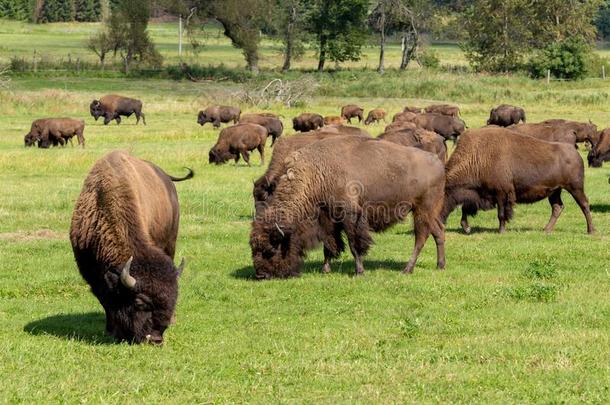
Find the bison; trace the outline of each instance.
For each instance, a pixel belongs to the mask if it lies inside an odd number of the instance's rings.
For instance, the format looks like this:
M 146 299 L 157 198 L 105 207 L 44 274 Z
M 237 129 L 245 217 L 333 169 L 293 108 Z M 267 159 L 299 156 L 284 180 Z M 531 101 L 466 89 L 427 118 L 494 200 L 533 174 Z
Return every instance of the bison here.
M 591 122 L 588 123 L 561 119 L 551 119 L 542 122 L 542 124 L 549 125 L 562 128 L 567 128 L 573 130 L 576 136 L 576 142 L 581 143 L 588 142 L 591 147 L 596 144 L 599 140 L 600 134 L 597 129 L 597 126 Z
M 322 116 L 318 114 L 314 113 L 303 113 L 293 119 L 293 130 L 300 132 L 306 132 L 314 130 L 320 128 L 324 126 L 324 120 Z
M 507 128 L 510 130 L 542 140 L 549 142 L 558 142 L 570 144 L 576 146 L 577 138 L 574 130 L 568 127 L 547 125 L 539 123 L 531 123 L 529 124 L 523 124 L 513 125 Z
M 343 125 L 344 121 L 345 120 L 341 117 L 337 116 L 325 116 L 324 119 L 324 126 L 333 125 Z
M 241 156 L 249 167 L 250 165 L 249 152 L 255 149 L 259 151 L 261 158 L 261 165 L 264 164 L 264 151 L 268 133 L 266 128 L 257 124 L 240 124 L 223 129 L 220 133 L 217 141 L 209 153 L 209 163 L 220 165 L 233 158 L 237 164 Z
M 523 108 L 504 104 L 492 109 L 490 112 L 490 117 L 487 122 L 488 125 L 495 125 L 503 127 L 508 127 L 512 125 L 518 124 L 521 122 L 526 123 L 526 117 L 525 112 Z
M 452 116 L 435 113 L 427 113 L 418 115 L 411 121 L 418 126 L 429 131 L 435 132 L 447 139 L 455 139 L 465 131 L 465 123 L 460 119 Z
M 459 117 L 460 111 L 459 107 L 451 105 L 443 104 L 436 104 L 438 105 L 433 105 L 426 107 L 424 111 L 427 113 L 436 113 L 457 118 Z
M 406 111 L 401 112 L 397 113 L 393 116 L 392 123 L 401 121 L 405 122 L 409 122 L 413 121 L 418 114 Z
M 385 110 L 381 108 L 376 108 L 378 109 L 374 109 L 369 112 L 365 121 L 365 125 L 369 125 L 375 122 L 377 123 L 382 120 L 386 123 L 386 114 L 387 114 Z
M 245 114 L 240 118 L 239 123 L 251 123 L 260 125 L 266 128 L 268 133 L 272 138 L 271 146 L 273 146 L 279 137 L 282 135 L 284 128 L 282 121 L 278 118 L 273 116 L 269 113 L 260 113 L 256 114 Z
M 461 227 L 468 234 L 471 229 L 467 220 L 468 215 L 475 215 L 479 209 L 487 210 L 497 206 L 500 233 L 504 232 L 506 224 L 512 217 L 514 203 L 534 203 L 547 197 L 552 208 L 550 220 L 543 230 L 551 233 L 563 208 L 561 193 L 563 188 L 572 195 L 580 207 L 586 219 L 588 233 L 594 232 L 588 201 L 584 191 L 584 165 L 582 159 L 575 148 L 568 144 L 544 141 L 499 127 L 489 127 L 465 132 L 461 137 L 456 149 L 448 161 L 446 168 L 446 194 L 443 216 L 444 221 L 457 205 L 462 205 Z
M 194 174 L 191 169 L 186 177 L 176 178 L 168 175 L 156 165 L 131 156 L 125 151 L 113 151 L 97 161 L 87 176 L 73 213 L 70 230 L 70 239 L 75 259 L 81 274 L 104 309 L 106 316 L 106 332 L 117 340 L 139 343 L 163 344 L 163 334 L 173 319 L 178 293 L 178 279 L 184 267 L 184 262 L 177 268 L 173 262 L 179 223 L 179 205 L 174 182 L 190 179 Z
M 322 241 L 324 245 L 324 272 L 330 271 L 330 260 L 338 256 L 345 248 L 341 233 L 346 233 L 349 246 L 355 261 L 355 272 L 358 276 L 364 272 L 362 260 L 372 243 L 370 231 L 382 231 L 403 220 L 409 212 L 413 211 L 415 228 L 415 247 L 410 259 L 404 269 L 405 273 L 412 273 L 420 252 L 430 234 L 434 236 L 437 248 L 437 267 L 441 269 L 445 266 L 444 243 L 444 228 L 439 218 L 443 203 L 444 166 L 435 156 L 423 151 L 375 139 L 360 137 L 331 137 L 314 143 L 291 154 L 287 159 L 286 175 L 282 176 L 267 209 L 257 214 L 252 226 L 250 241 L 256 277 L 260 279 L 277 277 L 284 278 L 298 275 L 306 252 Z
M 403 112 L 408 112 L 418 114 L 422 113 L 422 108 L 418 107 L 410 106 L 405 106 L 403 110 Z
M 402 121 L 398 120 L 398 121 L 393 122 L 385 127 L 384 132 L 390 132 L 403 129 L 412 129 L 419 128 L 415 123 L 408 121 Z
M 351 126 L 341 125 L 329 125 L 321 128 L 315 131 L 311 131 L 307 133 L 323 132 L 328 133 L 333 133 L 347 135 L 357 135 L 369 137 L 372 136 L 368 132 L 360 128 Z
M 610 160 L 610 129 L 608 128 L 600 132 L 600 136 L 598 141 L 591 149 L 588 154 L 588 163 L 590 167 L 598 168 L 602 166 L 604 161 Z
M 33 146 L 37 141 L 39 148 L 47 148 L 51 146 L 63 145 L 69 141 L 72 145 L 72 137 L 76 136 L 78 140 L 78 144 L 84 148 L 85 144 L 84 131 L 85 124 L 83 120 L 79 120 L 70 118 L 45 118 L 32 121 L 30 132 L 24 137 L 25 146 Z
M 90 112 L 97 122 L 99 117 L 104 117 L 104 126 L 114 120 L 119 124 L 122 122 L 120 116 L 130 117 L 134 113 L 137 119 L 136 123 L 137 125 L 142 117 L 143 124 L 146 125 L 145 115 L 142 112 L 142 102 L 136 99 L 115 95 L 107 95 L 98 100 L 93 100 L 90 106 Z
M 351 124 L 351 118 L 358 118 L 359 124 L 363 119 L 364 109 L 356 105 L 351 104 L 341 107 L 341 117 L 349 123 Z
M 225 106 L 209 106 L 205 110 L 199 111 L 198 116 L 197 122 L 202 126 L 206 123 L 212 123 L 214 128 L 219 128 L 222 123 L 228 123 L 232 120 L 235 125 L 240 121 L 241 110 L 237 107 Z
M 394 131 L 385 132 L 377 137 L 380 139 L 410 147 L 415 147 L 434 154 L 444 163 L 447 158 L 447 149 L 445 139 L 441 136 L 433 132 L 418 128 L 405 128 Z

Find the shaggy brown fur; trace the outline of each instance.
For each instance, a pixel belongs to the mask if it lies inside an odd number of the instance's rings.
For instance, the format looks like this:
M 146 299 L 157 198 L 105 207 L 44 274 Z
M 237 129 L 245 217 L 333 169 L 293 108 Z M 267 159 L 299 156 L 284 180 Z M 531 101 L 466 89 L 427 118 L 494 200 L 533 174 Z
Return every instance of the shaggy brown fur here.
M 561 119 L 552 119 L 541 122 L 543 124 L 550 125 L 552 126 L 568 128 L 574 131 L 576 135 L 576 143 L 583 143 L 587 142 L 591 147 L 597 143 L 601 134 L 597 129 L 597 126 L 591 122 L 587 123 L 567 120 Z
M 490 127 L 474 130 L 470 130 L 463 134 L 446 166 L 446 196 L 442 219 L 446 219 L 456 206 L 462 205 L 462 228 L 467 233 L 471 232 L 466 217 L 475 214 L 480 209 L 486 210 L 498 206 L 499 232 L 504 232 L 506 223 L 512 218 L 514 203 L 532 203 L 548 198 L 552 208 L 551 218 L 545 228 L 545 232 L 551 232 L 563 208 L 561 193 L 563 188 L 572 195 L 580 207 L 586 219 L 588 233 L 594 232 L 588 201 L 584 191 L 584 164 L 577 150 L 569 144 L 548 142 L 498 127 Z
M 351 124 L 351 118 L 358 118 L 359 123 L 363 121 L 364 115 L 364 109 L 356 105 L 351 104 L 342 107 L 341 112 L 341 117 L 349 123 Z
M 419 127 L 415 124 L 415 123 L 407 121 L 395 121 L 385 127 L 384 132 L 391 132 L 396 130 L 407 129 L 414 129 Z
M 259 151 L 261 158 L 261 165 L 264 165 L 264 155 L 265 145 L 267 138 L 267 129 L 261 125 L 253 124 L 240 124 L 223 129 L 220 133 L 217 142 L 209 153 L 209 163 L 222 164 L 233 158 L 237 164 L 241 156 L 250 167 L 249 152 L 255 149 Z
M 284 127 L 282 121 L 276 117 L 264 114 L 245 114 L 240 117 L 239 123 L 251 123 L 261 125 L 267 129 L 268 133 L 272 138 L 271 146 L 273 146 L 278 138 L 282 135 Z
M 325 126 L 332 125 L 342 125 L 344 124 L 344 120 L 342 117 L 336 116 L 328 116 L 324 117 L 324 124 Z
M 370 137 L 371 135 L 366 131 L 361 128 L 343 125 L 329 125 L 321 128 L 315 131 L 307 132 L 303 134 L 312 134 L 320 132 L 330 133 L 330 132 L 338 134 L 349 135 L 357 135 Z
M 590 167 L 598 168 L 602 166 L 604 161 L 610 160 L 610 127 L 600 132 L 599 140 L 596 142 L 588 154 L 588 163 Z
M 549 142 L 556 142 L 567 143 L 576 146 L 576 135 L 574 130 L 570 128 L 562 126 L 555 126 L 536 123 L 532 123 L 530 124 L 519 124 L 508 127 L 510 130 L 542 140 Z
M 163 343 L 163 334 L 173 317 L 178 291 L 177 279 L 181 271 L 173 263 L 179 220 L 179 208 L 176 190 L 172 182 L 193 178 L 192 170 L 185 178 L 173 178 L 153 164 L 136 158 L 123 151 L 113 151 L 96 162 L 86 179 L 74 210 L 70 231 L 70 238 L 75 258 L 81 274 L 106 312 L 106 331 L 117 339 L 138 343 L 146 341 L 158 344 Z
M 235 125 L 240 121 L 241 111 L 238 107 L 226 106 L 209 106 L 205 110 L 199 111 L 198 116 L 197 122 L 202 126 L 209 122 L 212 123 L 214 128 L 219 128 L 222 123 L 228 123 L 232 121 Z
M 436 113 L 427 113 L 418 115 L 411 121 L 417 125 L 417 126 L 427 130 L 435 132 L 447 139 L 455 139 L 465 131 L 465 123 L 460 119 L 452 116 Z
M 419 107 L 409 106 L 405 106 L 403 110 L 403 112 L 409 112 L 417 114 L 423 113 L 422 112 L 423 109 Z
M 433 105 L 426 107 L 424 111 L 427 113 L 436 113 L 457 118 L 459 117 L 460 111 L 459 107 L 451 105 L 443 104 L 436 104 L 438 105 Z
M 384 133 L 377 138 L 387 141 L 410 147 L 415 147 L 434 154 L 438 157 L 441 162 L 445 163 L 447 158 L 447 149 L 445 139 L 436 133 L 419 128 L 413 129 L 406 128 Z
M 495 125 L 503 127 L 507 127 L 513 125 L 518 124 L 521 122 L 526 123 L 526 117 L 525 112 L 523 108 L 510 105 L 503 104 L 493 109 L 490 112 L 490 117 L 487 122 L 488 125 Z
M 79 120 L 68 118 L 46 118 L 33 121 L 30 131 L 24 138 L 25 146 L 31 146 L 38 141 L 39 148 L 47 148 L 52 145 L 56 146 L 58 144 L 62 146 L 69 141 L 73 146 L 72 137 L 76 136 L 78 140 L 78 144 L 84 148 L 85 144 L 84 131 L 85 124 L 83 120 Z
M 406 111 L 401 112 L 397 113 L 393 116 L 392 122 L 410 122 L 414 120 L 417 115 L 418 114 Z
M 369 112 L 365 121 L 365 125 L 369 125 L 373 123 L 373 122 L 377 123 L 382 120 L 386 123 L 386 116 L 387 114 L 385 110 L 381 108 L 377 108 L 370 111 Z
M 300 132 L 306 132 L 314 130 L 320 128 L 324 126 L 324 120 L 322 116 L 318 114 L 314 113 L 303 113 L 293 119 L 293 130 Z
M 104 117 L 104 126 L 114 120 L 119 124 L 122 122 L 120 116 L 130 117 L 134 113 L 137 119 L 136 124 L 138 124 L 141 117 L 145 126 L 146 124 L 145 116 L 142 112 L 142 102 L 136 99 L 115 95 L 107 95 L 98 100 L 94 100 L 90 105 L 90 112 L 97 122 L 99 117 Z
M 416 241 L 414 251 L 404 271 L 410 273 L 428 236 L 432 232 L 437 245 L 437 266 L 444 268 L 444 230 L 439 216 L 443 202 L 444 173 L 442 163 L 430 153 L 379 140 L 360 137 L 331 137 L 319 141 L 292 153 L 286 160 L 286 174 L 281 177 L 269 206 L 253 223 L 250 242 L 257 278 L 288 277 L 298 275 L 306 252 L 322 241 L 325 255 L 324 271 L 330 271 L 330 260 L 340 254 L 344 247 L 341 235 L 344 231 L 355 260 L 356 274 L 363 274 L 362 257 L 373 243 L 369 231 L 382 231 L 403 220 L 413 210 Z

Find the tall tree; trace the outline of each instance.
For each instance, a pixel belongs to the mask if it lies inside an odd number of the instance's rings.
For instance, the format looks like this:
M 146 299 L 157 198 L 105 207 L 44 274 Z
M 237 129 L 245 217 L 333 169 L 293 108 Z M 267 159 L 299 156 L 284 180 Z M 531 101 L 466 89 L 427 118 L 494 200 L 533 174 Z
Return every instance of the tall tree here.
M 323 71 L 327 59 L 336 62 L 343 62 L 349 60 L 359 60 L 362 46 L 366 38 L 366 19 L 368 8 L 368 0 L 310 0 L 310 13 L 307 23 L 308 31 L 314 35 L 319 56 L 318 67 L 319 72 Z
M 300 56 L 304 53 L 305 21 L 306 23 L 308 8 L 306 0 L 276 0 L 275 12 L 273 18 L 272 25 L 275 31 L 275 35 L 281 39 L 283 45 L 282 51 L 284 58 L 282 69 L 284 72 L 289 70 L 293 59 Z

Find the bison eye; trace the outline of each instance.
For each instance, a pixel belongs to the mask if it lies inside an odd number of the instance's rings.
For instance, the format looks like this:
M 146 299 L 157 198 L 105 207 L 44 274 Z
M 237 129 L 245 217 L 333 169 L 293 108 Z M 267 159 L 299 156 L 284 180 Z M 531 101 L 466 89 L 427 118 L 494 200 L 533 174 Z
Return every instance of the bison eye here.
M 152 311 L 153 307 L 151 299 L 147 296 L 143 294 L 138 294 L 135 299 L 134 303 L 136 308 L 137 309 L 141 311 Z

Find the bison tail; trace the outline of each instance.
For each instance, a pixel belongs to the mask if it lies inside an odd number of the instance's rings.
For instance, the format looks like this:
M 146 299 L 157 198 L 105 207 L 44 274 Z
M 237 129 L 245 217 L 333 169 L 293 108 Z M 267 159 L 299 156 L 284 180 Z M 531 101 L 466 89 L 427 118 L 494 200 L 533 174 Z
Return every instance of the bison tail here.
M 187 167 L 184 168 L 190 172 L 185 176 L 180 178 L 169 175 L 167 176 L 174 182 L 178 182 L 188 180 L 194 177 L 194 171 L 191 169 Z

